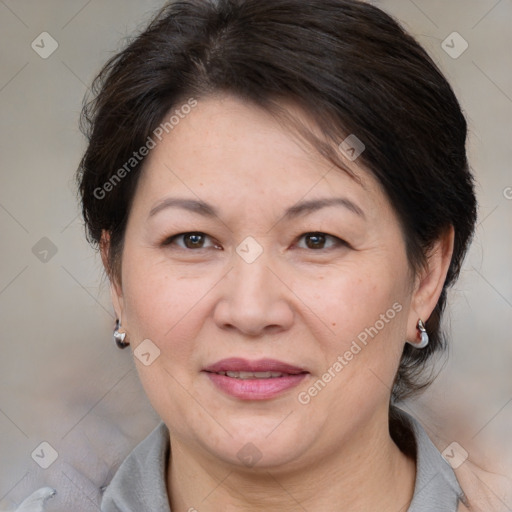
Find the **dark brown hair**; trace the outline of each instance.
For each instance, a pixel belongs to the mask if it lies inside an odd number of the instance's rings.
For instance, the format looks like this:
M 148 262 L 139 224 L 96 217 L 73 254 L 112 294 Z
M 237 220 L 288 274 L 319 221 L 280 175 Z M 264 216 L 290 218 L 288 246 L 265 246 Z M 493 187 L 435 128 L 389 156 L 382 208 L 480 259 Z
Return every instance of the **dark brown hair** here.
M 291 100 L 314 120 L 324 136 L 323 140 L 301 127 L 301 132 L 320 152 L 344 169 L 336 149 L 346 135 L 355 134 L 366 146 L 359 160 L 381 183 L 402 224 L 411 269 L 416 271 L 424 264 L 430 248 L 451 225 L 455 231 L 454 253 L 442 294 L 426 326 L 431 341 L 426 349 L 418 350 L 406 344 L 393 390 L 393 401 L 400 400 L 427 385 L 421 374 L 433 352 L 446 347 L 440 324 L 448 287 L 457 279 L 476 221 L 476 199 L 465 151 L 467 124 L 451 87 L 423 48 L 390 16 L 370 4 L 356 0 L 182 0 L 167 4 L 140 35 L 105 65 L 94 82 L 93 99 L 83 107 L 82 127 L 90 142 L 79 167 L 78 180 L 89 241 L 99 245 L 103 229 L 110 233 L 109 273 L 119 279 L 124 232 L 143 158 L 114 181 L 135 151 L 144 146 L 165 117 L 189 97 L 198 98 L 217 93 L 233 94 L 280 116 L 283 112 L 281 99 Z

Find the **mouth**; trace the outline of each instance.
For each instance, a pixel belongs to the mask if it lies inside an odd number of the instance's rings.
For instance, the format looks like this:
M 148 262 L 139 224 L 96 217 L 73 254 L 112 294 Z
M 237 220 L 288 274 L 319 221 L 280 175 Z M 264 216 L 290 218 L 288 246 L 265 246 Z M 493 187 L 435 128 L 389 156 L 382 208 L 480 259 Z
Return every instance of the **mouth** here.
M 303 368 L 276 360 L 270 359 L 263 359 L 256 361 L 251 361 L 240 358 L 232 358 L 219 361 L 202 370 L 217 389 L 230 396 L 244 400 L 263 400 L 273 398 L 298 385 L 309 373 Z
M 224 372 L 212 372 L 218 375 L 223 375 L 228 377 L 233 378 L 244 380 L 255 379 L 261 379 L 278 378 L 283 377 L 289 375 L 289 374 L 278 372 L 273 372 L 269 371 L 265 372 L 260 372 L 238 371 L 228 371 Z

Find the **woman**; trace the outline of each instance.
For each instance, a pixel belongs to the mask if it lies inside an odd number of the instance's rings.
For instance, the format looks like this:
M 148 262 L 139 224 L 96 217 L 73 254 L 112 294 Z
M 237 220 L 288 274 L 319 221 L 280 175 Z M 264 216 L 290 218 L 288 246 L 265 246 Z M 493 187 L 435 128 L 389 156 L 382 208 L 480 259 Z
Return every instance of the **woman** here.
M 89 239 L 100 247 L 118 320 L 113 336 L 121 349 L 130 345 L 143 387 L 162 422 L 125 460 L 104 495 L 102 511 L 146 511 L 303 510 L 456 511 L 468 503 L 455 475 L 418 422 L 395 405 L 429 384 L 423 373 L 434 353 L 445 346 L 439 326 L 448 287 L 456 280 L 475 225 L 476 203 L 465 152 L 466 122 L 450 86 L 423 49 L 396 22 L 378 8 L 356 0 L 186 0 L 168 4 L 144 32 L 105 66 L 95 82 L 97 95 L 83 111 L 89 142 L 78 177 Z

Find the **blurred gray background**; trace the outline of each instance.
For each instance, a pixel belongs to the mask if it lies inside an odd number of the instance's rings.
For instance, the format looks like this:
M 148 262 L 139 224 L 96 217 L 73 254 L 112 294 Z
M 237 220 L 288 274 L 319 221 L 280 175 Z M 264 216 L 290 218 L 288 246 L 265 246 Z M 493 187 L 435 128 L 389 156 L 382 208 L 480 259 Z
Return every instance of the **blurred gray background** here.
M 50 484 L 60 493 L 48 505 L 48 510 L 98 511 L 99 487 L 106 484 L 126 454 L 155 427 L 159 420 L 141 389 L 129 351 L 120 352 L 112 343 L 113 312 L 99 257 L 86 243 L 73 178 L 85 143 L 77 125 L 82 99 L 102 63 L 123 46 L 126 37 L 144 25 L 163 2 L 155 0 L 0 0 L 0 255 L 0 510 L 11 510 L 36 488 Z M 397 17 L 427 49 L 449 79 L 462 104 L 470 126 L 469 158 L 478 182 L 479 222 L 475 240 L 458 283 L 452 292 L 445 323 L 451 338 L 450 353 L 434 386 L 420 399 L 406 406 L 423 423 L 441 451 L 455 441 L 468 452 L 469 460 L 480 461 L 491 470 L 499 466 L 512 475 L 512 347 L 511 338 L 512 316 L 512 0 L 374 0 L 375 4 Z M 503 504 L 512 511 L 512 501 Z

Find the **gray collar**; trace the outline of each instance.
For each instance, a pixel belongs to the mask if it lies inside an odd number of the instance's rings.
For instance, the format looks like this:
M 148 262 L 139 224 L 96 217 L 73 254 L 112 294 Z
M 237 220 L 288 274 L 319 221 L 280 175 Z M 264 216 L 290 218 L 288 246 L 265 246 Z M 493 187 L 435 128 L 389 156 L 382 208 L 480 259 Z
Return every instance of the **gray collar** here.
M 166 487 L 166 469 L 170 446 L 169 432 L 163 420 L 142 442 L 138 444 L 123 462 L 103 495 L 101 506 L 101 512 L 171 512 Z
M 452 512 L 457 512 L 459 502 L 466 502 L 465 496 L 457 480 L 453 470 L 432 442 L 421 424 L 413 417 L 401 409 L 394 407 L 396 413 L 412 432 L 415 443 L 416 460 L 417 468 L 413 499 L 409 507 L 408 512 Z
M 162 421 L 128 456 L 123 462 L 104 494 L 101 506 L 101 512 L 171 512 L 166 487 L 166 469 L 170 446 L 169 430 Z M 395 410 L 414 436 L 416 450 L 417 470 L 414 495 L 408 512 L 456 512 L 459 501 L 464 501 L 464 495 L 452 469 L 431 441 L 419 422 L 401 409 L 395 408 Z

